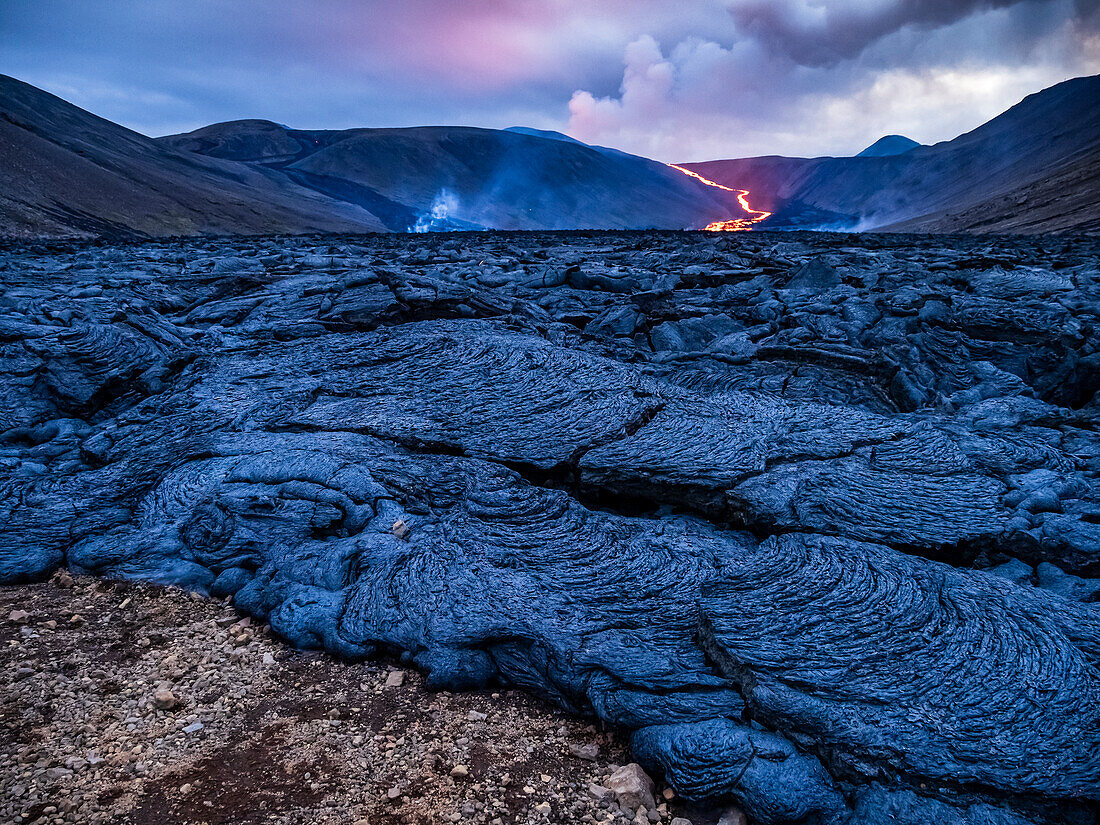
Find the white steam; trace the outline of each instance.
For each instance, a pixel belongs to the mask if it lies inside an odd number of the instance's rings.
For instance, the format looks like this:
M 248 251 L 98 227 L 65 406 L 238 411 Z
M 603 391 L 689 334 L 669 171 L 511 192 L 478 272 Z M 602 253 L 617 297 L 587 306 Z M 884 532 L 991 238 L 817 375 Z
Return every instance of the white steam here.
M 435 197 L 427 212 L 421 214 L 409 231 L 415 233 L 421 233 L 447 231 L 452 228 L 450 221 L 459 208 L 459 201 L 456 195 L 446 189 L 442 189 Z

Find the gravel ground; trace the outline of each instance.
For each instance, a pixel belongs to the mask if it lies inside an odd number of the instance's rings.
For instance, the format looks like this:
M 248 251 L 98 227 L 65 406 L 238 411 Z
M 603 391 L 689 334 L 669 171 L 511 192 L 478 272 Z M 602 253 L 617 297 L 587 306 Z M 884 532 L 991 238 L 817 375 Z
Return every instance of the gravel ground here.
M 70 577 L 62 572 L 48 584 L 0 588 L 0 822 L 164 823 L 345 823 L 352 825 L 403 823 L 663 823 L 711 825 L 719 812 L 693 809 L 658 783 L 655 812 L 620 809 L 610 776 L 630 759 L 622 737 L 566 715 L 520 692 L 453 694 L 425 691 L 420 675 L 395 663 L 345 663 L 318 653 L 291 649 L 237 614 L 229 603 L 204 599 L 176 589 Z M 734 812 L 726 812 L 723 822 L 744 821 Z

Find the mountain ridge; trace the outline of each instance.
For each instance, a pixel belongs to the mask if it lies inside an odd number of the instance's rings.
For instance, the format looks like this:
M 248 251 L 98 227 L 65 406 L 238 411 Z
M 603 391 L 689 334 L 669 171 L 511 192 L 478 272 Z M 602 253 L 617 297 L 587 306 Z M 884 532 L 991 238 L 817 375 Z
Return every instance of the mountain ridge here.
M 652 160 L 541 137 L 473 127 L 415 127 L 408 129 L 299 130 L 256 119 L 214 124 L 184 135 L 150 139 L 14 78 L 0 75 L 0 238 L 150 237 L 201 235 L 405 231 L 423 226 L 444 201 L 454 207 L 438 221 L 438 228 L 490 229 L 693 228 L 740 210 L 735 198 Z
M 829 217 L 824 223 L 835 229 L 885 229 L 902 226 L 908 231 L 982 231 L 985 226 L 996 225 L 999 231 L 1095 231 L 1100 220 L 1100 198 L 1096 189 L 1070 181 L 1072 191 L 1063 193 L 1064 214 L 1052 214 L 1037 224 L 1023 210 L 1007 211 L 999 198 L 1015 188 L 1040 185 L 1044 179 L 1059 175 L 1066 167 L 1100 157 L 1100 80 L 1100 75 L 1071 79 L 1028 96 L 993 119 L 956 138 L 885 157 L 819 158 L 760 157 L 690 163 L 682 165 L 723 185 L 750 188 L 763 208 L 775 211 L 775 218 L 765 226 L 779 226 L 808 210 Z
M 24 82 L 0 74 L 0 234 L 10 237 L 52 236 L 57 237 L 258 234 L 301 232 L 381 231 L 383 225 L 367 211 L 331 199 L 255 169 L 199 155 L 174 152 L 152 139 L 99 117 Z
M 564 134 L 522 127 L 498 130 L 461 126 L 320 130 L 294 129 L 268 120 L 248 119 L 212 124 L 187 133 L 150 139 L 23 82 L 0 74 L 0 236 L 9 238 L 369 232 L 464 229 L 689 229 L 746 216 L 735 190 L 748 189 L 752 208 L 775 213 L 756 227 L 939 232 L 1034 232 L 1100 231 L 1100 203 L 1095 172 L 1100 158 L 1100 76 L 1074 78 L 1029 96 L 993 119 L 951 140 L 928 146 L 888 134 L 853 158 L 799 158 L 768 156 L 681 164 L 721 186 L 709 186 L 666 164 L 610 148 L 585 144 Z
M 293 130 L 269 122 L 231 121 L 184 134 L 162 137 L 158 141 L 173 148 L 246 163 L 273 166 L 299 183 L 357 203 L 369 193 L 389 204 L 405 206 L 383 221 L 399 232 L 430 211 L 444 193 L 452 199 L 444 219 L 469 228 L 529 229 L 619 228 L 688 228 L 704 225 L 740 208 L 729 194 L 706 186 L 657 161 L 521 129 L 495 130 L 464 126 L 428 126 L 393 128 L 359 128 L 336 131 Z M 377 208 L 373 200 L 364 206 Z
M 899 155 L 918 147 L 921 143 L 901 135 L 893 134 L 882 137 L 856 155 L 854 157 L 878 157 Z

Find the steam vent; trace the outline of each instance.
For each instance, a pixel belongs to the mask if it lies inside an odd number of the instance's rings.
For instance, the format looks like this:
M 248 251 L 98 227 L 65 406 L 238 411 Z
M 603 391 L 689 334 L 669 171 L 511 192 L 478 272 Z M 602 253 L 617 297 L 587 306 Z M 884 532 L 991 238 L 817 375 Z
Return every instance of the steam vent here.
M 1100 243 L 1095 239 L 654 232 L 192 240 L 9 248 L 1 258 L 0 580 L 12 586 L 65 574 L 158 582 L 222 600 L 290 644 L 353 662 L 381 657 L 421 671 L 430 690 L 489 693 L 519 688 L 625 736 L 630 759 L 699 812 L 733 805 L 754 823 L 1022 825 L 1095 822 L 1100 790 L 1100 539 L 1097 339 Z M 605 821 L 629 822 L 646 802 L 602 787 Z M 556 801 L 541 802 L 531 821 L 578 822 Z M 474 795 L 481 761 L 442 776 Z M 324 695 L 343 719 L 356 713 Z

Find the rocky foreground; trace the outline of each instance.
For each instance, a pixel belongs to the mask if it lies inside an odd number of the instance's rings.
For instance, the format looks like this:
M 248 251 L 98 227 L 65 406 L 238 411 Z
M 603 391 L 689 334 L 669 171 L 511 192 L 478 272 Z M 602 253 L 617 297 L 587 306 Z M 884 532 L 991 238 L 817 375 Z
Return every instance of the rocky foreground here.
M 353 664 L 290 648 L 222 603 L 155 586 L 105 582 L 59 574 L 50 584 L 0 589 L 0 764 L 0 822 L 87 823 L 296 823 L 354 825 L 457 823 L 631 823 L 647 803 L 643 821 L 700 825 L 722 817 L 736 825 L 738 812 L 695 811 L 666 787 L 653 787 L 631 767 L 622 737 L 513 691 L 458 694 L 426 692 L 420 675 L 398 664 Z
M 321 648 L 347 661 L 402 655 L 433 690 L 477 691 L 487 714 L 492 692 L 517 687 L 629 736 L 631 756 L 683 798 L 735 804 L 757 823 L 967 823 L 989 825 L 1097 822 L 1100 799 L 1100 447 L 1096 393 L 1100 383 L 1100 245 L 1095 239 L 971 239 L 613 233 L 562 235 L 226 240 L 11 249 L 3 258 L 0 327 L 0 582 L 47 580 L 62 565 L 73 573 L 161 582 L 226 599 L 296 647 Z M 116 611 L 141 630 L 153 620 L 131 604 Z M 574 822 L 547 797 L 542 814 Z

